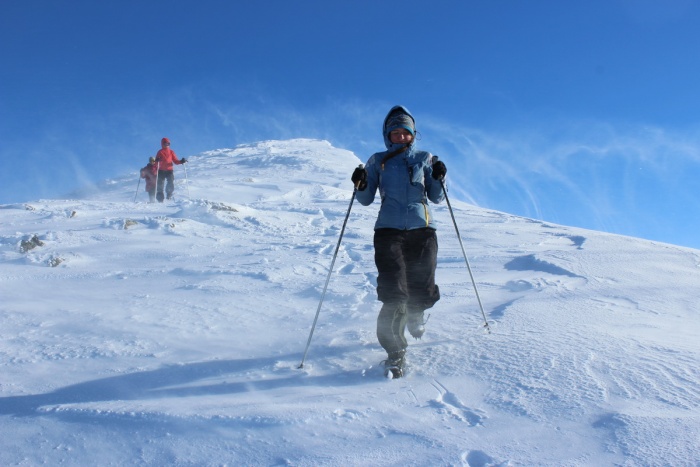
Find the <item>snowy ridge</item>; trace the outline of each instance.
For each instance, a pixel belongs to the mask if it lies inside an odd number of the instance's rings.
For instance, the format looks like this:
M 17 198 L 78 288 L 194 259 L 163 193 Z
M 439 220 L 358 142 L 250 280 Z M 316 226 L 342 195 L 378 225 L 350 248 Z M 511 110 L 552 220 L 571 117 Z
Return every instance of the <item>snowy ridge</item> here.
M 524 219 L 451 200 L 493 333 L 486 334 L 446 204 L 435 206 L 440 247 L 437 277 L 443 298 L 431 311 L 424 340 L 411 342 L 408 353 L 409 371 L 405 379 L 386 381 L 378 363 L 385 357 L 374 335 L 377 311 L 372 230 L 378 207 L 354 204 L 304 369 L 298 368 L 351 195 L 350 173 L 362 160 L 321 140 L 266 141 L 192 156 L 186 168 L 176 167 L 176 201 L 152 205 L 141 190 L 133 203 L 138 172 L 106 182 L 102 189 L 70 200 L 42 200 L 0 207 L 0 448 L 0 465 L 471 465 L 699 465 L 700 395 L 698 300 L 700 296 L 700 251 Z M 22 243 L 35 236 L 41 245 L 21 252 Z

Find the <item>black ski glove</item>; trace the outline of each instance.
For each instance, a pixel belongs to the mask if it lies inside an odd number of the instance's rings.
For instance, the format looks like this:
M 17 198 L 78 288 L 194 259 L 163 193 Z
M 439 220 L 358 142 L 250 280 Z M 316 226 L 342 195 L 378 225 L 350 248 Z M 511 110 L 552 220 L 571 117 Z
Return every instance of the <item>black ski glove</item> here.
M 441 161 L 437 160 L 432 164 L 432 177 L 436 180 L 443 180 L 446 175 L 447 171 L 445 164 Z
M 351 180 L 355 186 L 358 191 L 363 191 L 367 186 L 367 172 L 364 166 L 360 165 L 359 167 L 355 169 L 351 177 Z
M 186 158 L 182 158 L 181 160 L 181 164 L 184 164 L 188 162 Z

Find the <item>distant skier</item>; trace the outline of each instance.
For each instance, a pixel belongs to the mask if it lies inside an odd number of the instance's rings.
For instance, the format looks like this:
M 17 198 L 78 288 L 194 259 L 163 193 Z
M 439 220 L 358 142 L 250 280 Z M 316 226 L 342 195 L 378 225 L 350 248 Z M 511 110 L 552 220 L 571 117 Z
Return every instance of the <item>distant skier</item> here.
M 178 159 L 174 151 L 170 150 L 170 140 L 165 136 L 161 141 L 162 148 L 158 151 L 155 157 L 158 169 L 157 194 L 156 195 L 158 202 L 163 202 L 164 196 L 163 187 L 166 181 L 165 192 L 167 199 L 171 199 L 174 191 L 174 181 L 173 164 L 179 165 L 187 163 L 187 158 Z
M 374 230 L 375 263 L 378 270 L 377 285 L 378 300 L 383 302 L 377 321 L 377 338 L 388 355 L 385 366 L 387 377 L 403 377 L 407 344 L 404 334 L 406 327 L 414 338 L 419 339 L 425 331 L 424 311 L 434 305 L 440 298 L 439 288 L 435 283 L 438 244 L 435 227 L 428 202 L 440 203 L 445 197 L 440 181 L 446 176 L 446 166 L 429 153 L 415 149 L 415 119 L 404 106 L 395 106 L 388 112 L 383 125 L 383 135 L 387 150 L 371 155 L 364 168 L 357 168 L 350 177 L 357 187 L 356 199 L 364 206 L 372 204 L 379 189 L 381 204 Z
M 157 177 L 158 171 L 155 158 L 151 156 L 147 165 L 140 170 L 140 177 L 145 180 L 145 190 L 149 195 L 149 203 L 155 203 L 155 197 Z

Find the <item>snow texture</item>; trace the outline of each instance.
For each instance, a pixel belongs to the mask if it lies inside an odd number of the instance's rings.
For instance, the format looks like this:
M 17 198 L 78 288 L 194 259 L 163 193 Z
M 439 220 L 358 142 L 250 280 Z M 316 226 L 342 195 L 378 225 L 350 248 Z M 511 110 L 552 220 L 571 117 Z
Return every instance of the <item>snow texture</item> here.
M 349 174 L 362 160 L 321 140 L 266 141 L 193 155 L 185 167 L 177 166 L 175 200 L 151 205 L 141 183 L 135 203 L 138 170 L 66 200 L 43 200 L 0 206 L 0 465 L 266 465 L 471 466 L 700 465 L 700 251 L 681 247 L 540 222 L 451 201 L 492 332 L 487 333 L 446 203 L 435 206 L 440 246 L 437 279 L 443 297 L 431 311 L 424 339 L 410 342 L 406 377 L 388 381 L 380 363 L 385 357 L 374 336 L 377 312 L 372 237 L 378 206 L 353 205 L 304 368 L 298 369 L 353 191 Z

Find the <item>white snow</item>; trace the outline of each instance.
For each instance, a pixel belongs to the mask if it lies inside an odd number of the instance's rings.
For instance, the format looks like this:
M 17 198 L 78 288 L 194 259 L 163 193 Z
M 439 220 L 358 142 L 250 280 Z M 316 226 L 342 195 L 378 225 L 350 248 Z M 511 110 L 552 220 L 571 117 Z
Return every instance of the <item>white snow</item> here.
M 376 302 L 372 230 L 378 206 L 353 205 L 303 370 L 299 366 L 352 194 L 350 172 L 365 159 L 320 140 L 266 141 L 188 157 L 187 173 L 177 165 L 176 201 L 149 205 L 141 183 L 136 202 L 137 171 L 107 182 L 99 190 L 64 200 L 40 200 L 0 207 L 0 465 L 357 465 L 380 466 L 651 465 L 700 466 L 700 323 L 700 250 L 550 224 L 475 207 L 450 199 L 492 331 L 487 334 L 447 205 L 435 205 L 440 246 L 437 280 L 443 297 L 431 311 L 425 337 L 410 344 L 406 378 L 385 380 L 380 362 L 386 357 L 375 338 Z M 19 246 L 34 235 L 44 244 L 22 253 Z

